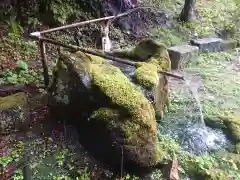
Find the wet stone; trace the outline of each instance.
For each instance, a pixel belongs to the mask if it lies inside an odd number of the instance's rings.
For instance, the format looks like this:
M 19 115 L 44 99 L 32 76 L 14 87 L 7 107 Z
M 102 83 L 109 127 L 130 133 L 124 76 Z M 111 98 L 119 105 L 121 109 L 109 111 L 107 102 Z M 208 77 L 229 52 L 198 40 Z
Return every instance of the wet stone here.
M 222 41 L 224 41 L 220 38 L 216 38 L 212 37 L 213 38 L 205 38 L 193 40 L 190 41 L 191 45 L 193 45 L 199 47 L 199 51 L 200 53 L 205 52 L 217 52 L 222 51 Z
M 177 45 L 179 46 L 174 46 L 169 48 L 168 50 L 171 61 L 172 70 L 173 69 L 180 69 L 186 66 L 190 61 L 190 60 L 198 55 L 199 49 L 197 46 L 185 45 Z

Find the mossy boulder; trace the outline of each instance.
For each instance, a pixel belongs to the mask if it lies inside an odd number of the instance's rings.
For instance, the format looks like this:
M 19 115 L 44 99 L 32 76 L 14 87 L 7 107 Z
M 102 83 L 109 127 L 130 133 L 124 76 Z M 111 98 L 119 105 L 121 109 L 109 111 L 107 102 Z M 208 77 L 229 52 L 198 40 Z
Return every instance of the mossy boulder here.
M 208 117 L 204 117 L 204 120 L 207 126 L 212 127 L 210 128 L 223 129 L 227 127 L 225 126 L 222 119 L 218 116 L 219 117 L 215 116 L 206 116 Z
M 154 109 L 151 104 L 137 88 L 118 68 L 106 63 L 105 59 L 95 60 L 99 57 L 79 52 L 74 54 L 67 53 L 63 53 L 57 64 L 58 64 L 54 74 L 55 78 L 48 92 L 56 99 L 63 104 L 68 114 L 68 119 L 75 124 L 79 131 L 80 139 L 85 146 L 87 148 L 108 163 L 119 169 L 121 162 L 122 154 L 124 161 L 124 168 L 131 170 L 140 168 L 147 169 L 159 163 L 162 159 L 162 150 L 160 149 L 159 142 L 157 135 L 157 129 Z M 84 81 L 88 78 L 88 82 Z
M 1 97 L 0 98 L 0 133 L 5 135 L 10 133 L 10 132 L 14 131 L 22 126 L 23 123 L 27 120 L 28 116 L 28 114 L 26 110 L 27 106 L 27 96 L 24 92 L 20 92 L 9 96 Z
M 127 58 L 133 61 L 137 62 L 136 66 L 136 82 L 143 87 L 151 91 L 156 84 L 158 80 L 158 72 L 159 70 L 170 71 L 171 69 L 171 63 L 167 48 L 164 44 L 159 43 L 151 39 L 145 39 L 141 41 L 133 49 L 127 50 L 117 51 L 113 52 L 114 55 L 123 58 Z
M 222 119 L 224 123 L 227 128 L 227 130 L 230 135 L 234 141 L 239 142 L 240 140 L 240 116 L 229 116 L 225 117 L 221 117 L 221 119 Z

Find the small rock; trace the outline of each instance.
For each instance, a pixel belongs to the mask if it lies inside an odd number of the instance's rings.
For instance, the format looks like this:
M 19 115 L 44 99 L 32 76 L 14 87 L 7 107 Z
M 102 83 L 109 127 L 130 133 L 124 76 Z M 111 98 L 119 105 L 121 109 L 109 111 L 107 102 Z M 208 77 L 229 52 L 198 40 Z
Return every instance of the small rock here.
M 218 52 L 222 50 L 222 42 L 223 40 L 219 38 L 204 38 L 200 39 L 192 40 L 190 42 L 191 44 L 196 46 L 199 47 L 199 52 Z
M 171 61 L 171 63 L 172 69 L 176 69 L 184 67 L 190 60 L 192 58 L 197 56 L 199 51 L 199 48 L 197 46 L 185 45 L 178 45 L 176 46 L 170 47 L 168 50 Z

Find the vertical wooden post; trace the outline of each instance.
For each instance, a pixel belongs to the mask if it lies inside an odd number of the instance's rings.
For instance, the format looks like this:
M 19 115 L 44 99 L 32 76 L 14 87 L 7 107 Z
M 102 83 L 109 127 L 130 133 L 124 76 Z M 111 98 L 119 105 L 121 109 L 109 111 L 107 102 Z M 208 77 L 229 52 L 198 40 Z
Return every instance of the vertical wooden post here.
M 40 43 L 40 47 L 41 59 L 43 70 L 44 80 L 45 88 L 47 88 L 49 84 L 49 77 L 47 64 L 46 51 L 45 44 L 43 40 L 40 40 L 39 43 Z

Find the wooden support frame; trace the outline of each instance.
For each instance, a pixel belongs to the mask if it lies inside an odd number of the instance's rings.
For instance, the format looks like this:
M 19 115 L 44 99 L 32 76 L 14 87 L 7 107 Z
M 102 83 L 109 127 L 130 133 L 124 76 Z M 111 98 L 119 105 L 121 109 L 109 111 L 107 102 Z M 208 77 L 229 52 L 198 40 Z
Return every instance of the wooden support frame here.
M 108 59 L 118 62 L 130 65 L 131 66 L 136 66 L 136 63 L 130 60 L 120 58 L 112 56 L 111 53 L 106 52 L 99 50 L 93 50 L 82 48 L 81 47 L 63 43 L 55 40 L 44 37 L 43 35 L 53 32 L 57 31 L 85 25 L 92 23 L 94 23 L 114 19 L 125 16 L 136 11 L 140 9 L 153 9 L 153 7 L 152 7 L 146 6 L 148 7 L 137 7 L 123 13 L 121 13 L 115 16 L 111 16 L 95 19 L 72 24 L 58 27 L 42 31 L 29 33 L 31 38 L 39 41 L 39 45 L 41 57 L 41 61 L 43 69 L 44 80 L 45 88 L 47 88 L 49 84 L 49 78 L 47 60 L 45 43 L 49 43 L 55 45 L 56 45 L 60 48 L 63 47 L 71 49 L 71 50 L 80 51 L 105 58 Z M 169 72 L 161 71 L 159 71 L 159 73 L 176 78 L 183 80 L 185 79 L 181 76 L 176 75 Z
M 47 87 L 49 84 L 49 79 L 48 68 L 47 64 L 46 49 L 45 42 L 42 40 L 40 40 L 39 43 L 41 57 L 41 61 L 43 70 L 44 80 L 45 87 Z

